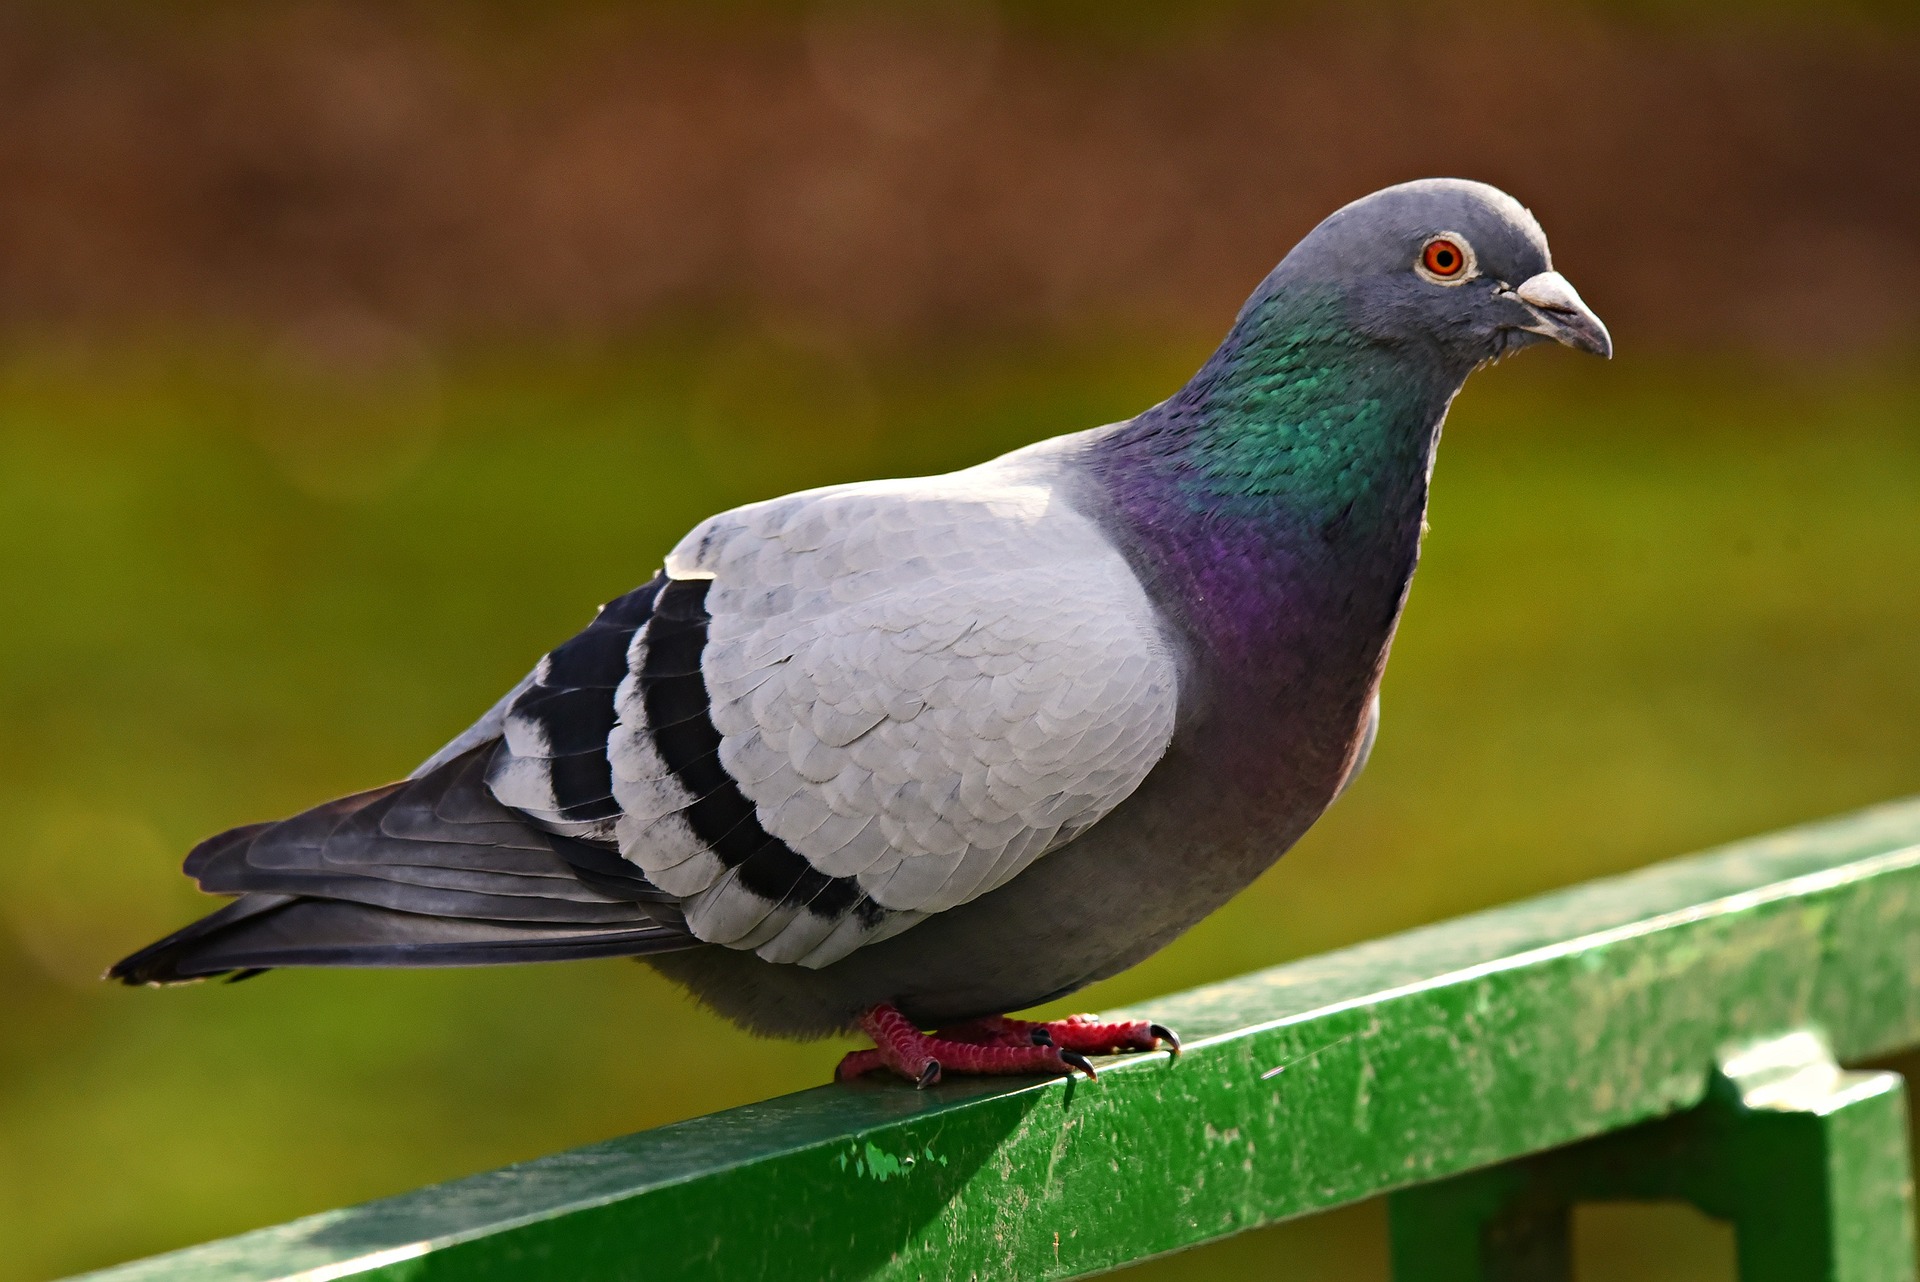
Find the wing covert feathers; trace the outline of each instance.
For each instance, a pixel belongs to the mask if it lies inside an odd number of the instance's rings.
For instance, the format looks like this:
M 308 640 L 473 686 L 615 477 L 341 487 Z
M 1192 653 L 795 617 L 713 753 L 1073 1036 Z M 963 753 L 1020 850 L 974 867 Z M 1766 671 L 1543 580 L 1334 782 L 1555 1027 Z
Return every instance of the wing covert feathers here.
M 1177 668 L 1138 580 L 1101 531 L 1040 483 L 1009 474 L 1003 464 L 927 480 L 845 486 L 786 497 L 724 514 L 695 529 L 668 560 L 669 583 L 654 619 L 636 632 L 609 756 L 623 814 L 614 827 L 619 847 L 658 885 L 682 897 L 688 927 L 702 939 L 755 950 L 768 960 L 817 966 L 995 888 L 1102 817 L 1138 786 L 1172 740 Z M 714 838 L 729 814 L 735 851 Z M 689 618 L 668 618 L 672 602 Z

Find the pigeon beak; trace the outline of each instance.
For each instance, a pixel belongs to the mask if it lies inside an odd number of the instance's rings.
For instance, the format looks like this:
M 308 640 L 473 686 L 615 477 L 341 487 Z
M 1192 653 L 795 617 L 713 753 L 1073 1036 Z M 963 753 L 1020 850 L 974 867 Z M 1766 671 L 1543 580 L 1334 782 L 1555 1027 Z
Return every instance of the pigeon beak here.
M 1606 326 L 1581 298 L 1572 284 L 1557 271 L 1546 271 L 1530 277 L 1514 290 L 1514 295 L 1529 307 L 1535 322 L 1521 328 L 1553 339 L 1567 346 L 1607 358 L 1612 356 L 1612 343 Z

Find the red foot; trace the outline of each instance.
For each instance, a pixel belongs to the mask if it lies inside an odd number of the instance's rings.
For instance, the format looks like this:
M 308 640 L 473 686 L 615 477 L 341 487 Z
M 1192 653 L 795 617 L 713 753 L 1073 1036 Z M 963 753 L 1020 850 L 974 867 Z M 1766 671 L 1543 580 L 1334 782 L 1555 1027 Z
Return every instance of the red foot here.
M 1089 1054 L 1111 1054 L 1129 1051 L 1150 1052 L 1158 1049 L 1161 1042 L 1167 1043 L 1171 1054 L 1177 1058 L 1181 1049 L 1180 1039 L 1172 1030 L 1162 1025 L 1145 1020 L 1106 1022 L 1091 1014 L 1078 1014 L 1056 1021 L 1035 1023 L 1015 1020 L 1001 1020 L 1005 1024 L 1027 1030 L 1037 1042 L 1042 1036 L 1056 1046 Z
M 1091 1078 L 1098 1076 L 1086 1055 L 1155 1050 L 1165 1040 L 1176 1057 L 1181 1045 L 1170 1029 L 1145 1021 L 1105 1023 L 1088 1014 L 1059 1021 L 1040 1023 L 993 1016 L 924 1035 L 892 1005 L 882 1004 L 862 1015 L 860 1026 L 876 1043 L 875 1049 L 850 1052 L 836 1068 L 836 1080 L 847 1081 L 884 1067 L 924 1089 L 938 1082 L 945 1070 L 967 1074 L 1069 1074 L 1078 1070 Z

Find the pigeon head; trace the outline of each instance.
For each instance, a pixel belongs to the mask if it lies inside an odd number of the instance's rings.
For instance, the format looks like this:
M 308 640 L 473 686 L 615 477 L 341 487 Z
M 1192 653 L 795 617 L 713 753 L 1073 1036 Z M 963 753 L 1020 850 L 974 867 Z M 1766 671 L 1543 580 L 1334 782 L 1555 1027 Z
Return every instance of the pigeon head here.
M 1612 355 L 1609 332 L 1565 277 L 1553 270 L 1546 238 L 1534 216 L 1514 198 L 1487 184 L 1455 179 L 1427 179 L 1390 187 L 1353 202 L 1330 215 L 1285 258 L 1249 305 L 1286 296 L 1339 294 L 1351 326 L 1376 343 L 1437 347 L 1447 363 L 1463 372 L 1515 349 L 1549 339 L 1600 356 Z
M 1612 354 L 1608 330 L 1552 265 L 1545 237 L 1534 217 L 1513 198 L 1486 184 L 1438 178 L 1392 186 L 1338 209 L 1308 234 L 1259 285 L 1214 353 L 1174 396 L 1093 440 L 1089 464 L 1116 516 L 1204 651 L 1248 681 L 1271 679 L 1278 691 L 1306 682 L 1310 669 L 1276 669 L 1272 656 L 1307 652 L 1330 636 L 1389 636 L 1417 557 L 1434 455 L 1448 408 L 1472 370 L 1510 351 L 1549 339 L 1601 356 Z

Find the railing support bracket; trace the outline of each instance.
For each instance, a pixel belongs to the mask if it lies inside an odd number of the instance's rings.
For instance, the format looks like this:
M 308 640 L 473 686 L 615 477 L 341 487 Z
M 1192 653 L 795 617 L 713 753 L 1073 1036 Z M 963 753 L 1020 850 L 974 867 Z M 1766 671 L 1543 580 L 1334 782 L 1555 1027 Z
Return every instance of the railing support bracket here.
M 1891 1072 L 1846 1072 L 1814 1034 L 1802 1032 L 1738 1049 L 1716 1065 L 1704 1101 L 1693 1110 L 1536 1155 L 1396 1193 L 1389 1198 L 1394 1282 L 1570 1282 L 1572 1278 L 1571 1208 L 1582 1201 L 1682 1201 L 1735 1226 L 1740 1282 L 1915 1282 L 1912 1193 L 1903 1080 Z

